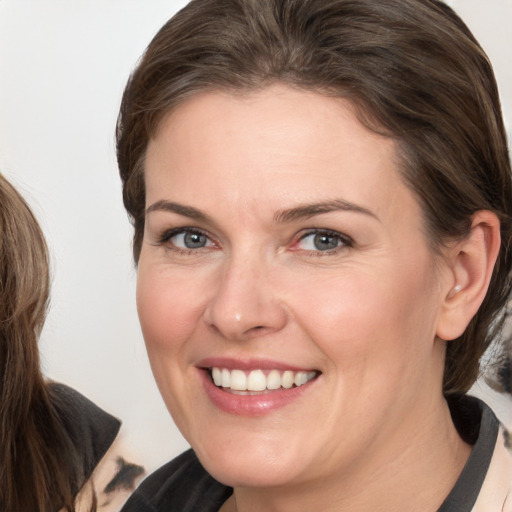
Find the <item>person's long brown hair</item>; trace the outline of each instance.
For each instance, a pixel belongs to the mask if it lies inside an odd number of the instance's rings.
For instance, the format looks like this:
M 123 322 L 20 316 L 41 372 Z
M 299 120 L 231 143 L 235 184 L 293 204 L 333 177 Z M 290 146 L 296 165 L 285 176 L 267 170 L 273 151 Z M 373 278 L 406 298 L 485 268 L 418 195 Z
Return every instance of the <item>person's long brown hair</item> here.
M 133 249 L 136 262 L 139 257 L 145 222 L 144 160 L 147 146 L 165 115 L 190 96 L 205 90 L 250 91 L 278 82 L 332 96 L 350 99 L 358 109 L 361 121 L 369 128 L 394 139 L 398 146 L 403 180 L 416 194 L 423 209 L 426 231 L 434 251 L 450 240 L 464 238 L 468 232 L 473 214 L 479 210 L 491 210 L 500 218 L 502 244 L 489 289 L 481 307 L 462 336 L 447 343 L 444 383 L 444 393 L 467 391 L 479 374 L 479 360 L 491 342 L 499 334 L 503 319 L 502 312 L 512 287 L 512 188 L 510 164 L 496 81 L 488 58 L 461 19 L 443 2 L 435 0 L 193 0 L 163 26 L 153 39 L 127 84 L 121 105 L 117 128 L 117 155 L 122 182 L 124 203 L 135 228 Z
M 41 373 L 38 346 L 38 338 L 44 322 L 49 298 L 49 267 L 47 247 L 41 229 L 26 202 L 0 173 L 0 511 L 5 512 L 55 512 L 60 509 L 73 512 L 75 497 L 83 483 L 83 465 L 57 414 L 51 392 Z

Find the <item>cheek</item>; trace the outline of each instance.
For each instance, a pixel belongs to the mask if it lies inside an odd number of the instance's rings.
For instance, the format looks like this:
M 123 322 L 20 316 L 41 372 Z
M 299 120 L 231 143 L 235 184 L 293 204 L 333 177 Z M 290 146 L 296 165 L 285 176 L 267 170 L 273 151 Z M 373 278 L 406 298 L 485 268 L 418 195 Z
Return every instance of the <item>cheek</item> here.
M 137 308 L 141 326 L 149 355 L 154 351 L 161 352 L 176 352 L 190 335 L 196 327 L 202 314 L 203 306 L 201 299 L 204 295 L 198 289 L 197 277 L 181 273 L 172 273 L 167 269 L 159 271 L 158 267 L 146 267 L 140 263 L 137 280 Z
M 377 382 L 378 375 L 388 382 L 391 373 L 398 376 L 422 363 L 429 355 L 435 335 L 435 320 L 437 312 L 436 294 L 433 286 L 434 278 L 429 270 L 421 270 L 421 261 L 416 261 L 414 266 L 399 265 L 382 269 L 366 268 L 364 272 L 351 269 L 345 273 L 341 272 L 334 278 L 311 281 L 303 281 L 296 293 L 293 306 L 295 318 L 300 322 L 303 328 L 344 376 L 357 376 L 357 380 L 364 379 L 366 373 L 372 372 L 370 381 Z

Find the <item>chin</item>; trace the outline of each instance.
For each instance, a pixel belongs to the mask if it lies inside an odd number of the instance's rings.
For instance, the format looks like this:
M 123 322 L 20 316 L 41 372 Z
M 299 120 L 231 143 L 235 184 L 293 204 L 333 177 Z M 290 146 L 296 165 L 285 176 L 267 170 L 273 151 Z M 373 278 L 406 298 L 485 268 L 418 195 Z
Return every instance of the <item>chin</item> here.
M 304 461 L 299 459 L 300 450 L 296 448 L 283 449 L 283 440 L 277 444 L 270 442 L 256 443 L 253 438 L 252 442 L 217 444 L 225 448 L 207 451 L 195 449 L 197 456 L 210 475 L 223 484 L 233 487 L 268 487 L 284 485 L 299 477 L 299 468 L 304 468 Z
M 204 462 L 200 459 L 208 473 L 217 480 L 225 485 L 232 487 L 248 487 L 255 488 L 276 487 L 288 484 L 294 479 L 294 476 L 288 468 L 277 461 L 267 461 L 267 463 L 246 459 L 245 461 L 236 460 L 236 458 L 227 458 L 223 461 Z

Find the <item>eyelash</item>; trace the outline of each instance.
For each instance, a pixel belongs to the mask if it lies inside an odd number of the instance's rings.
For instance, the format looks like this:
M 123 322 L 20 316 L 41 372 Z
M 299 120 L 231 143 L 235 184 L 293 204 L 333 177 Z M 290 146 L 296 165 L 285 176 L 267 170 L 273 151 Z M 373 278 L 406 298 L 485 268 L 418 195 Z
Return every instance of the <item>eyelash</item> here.
M 197 228 L 185 227 L 181 227 L 165 231 L 158 238 L 157 245 L 170 245 L 172 250 L 183 255 L 187 255 L 196 254 L 202 250 L 215 245 L 210 236 L 205 232 Z M 178 235 L 193 235 L 204 236 L 210 243 L 210 245 L 196 248 L 189 248 L 179 247 L 172 243 L 171 239 Z
M 339 245 L 331 249 L 323 250 L 311 250 L 298 248 L 293 250 L 302 252 L 311 257 L 318 257 L 334 255 L 353 246 L 354 244 L 353 240 L 348 236 L 335 231 L 323 229 L 311 229 L 304 233 L 302 233 L 294 244 L 295 246 L 310 236 L 324 236 L 337 239 L 339 241 Z
M 308 256 L 315 257 L 319 257 L 337 254 L 341 251 L 354 246 L 353 240 L 348 236 L 335 231 L 323 229 L 310 229 L 300 235 L 292 245 L 292 251 L 299 251 Z M 199 229 L 190 227 L 181 227 L 165 231 L 158 238 L 157 245 L 170 245 L 172 250 L 184 255 L 196 254 L 203 249 L 216 246 L 209 235 L 205 232 Z M 322 250 L 318 249 L 316 250 L 295 248 L 298 244 L 311 236 L 323 236 L 337 239 L 340 244 L 331 249 Z M 171 239 L 178 235 L 196 235 L 206 237 L 208 245 L 195 248 L 187 248 L 179 247 L 172 243 Z

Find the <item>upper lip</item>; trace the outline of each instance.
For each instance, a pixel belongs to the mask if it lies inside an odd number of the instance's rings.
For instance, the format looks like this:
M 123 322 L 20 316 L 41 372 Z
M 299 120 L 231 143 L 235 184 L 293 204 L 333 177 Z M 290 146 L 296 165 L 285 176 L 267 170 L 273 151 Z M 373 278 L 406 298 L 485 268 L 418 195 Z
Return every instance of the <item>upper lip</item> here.
M 197 367 L 202 368 L 213 368 L 213 367 L 229 369 L 238 369 L 248 371 L 260 369 L 263 370 L 271 370 L 273 369 L 285 371 L 287 370 L 296 372 L 303 371 L 318 371 L 313 368 L 293 365 L 285 362 L 268 359 L 261 359 L 257 358 L 249 359 L 241 359 L 225 357 L 209 357 L 201 360 L 196 364 Z

